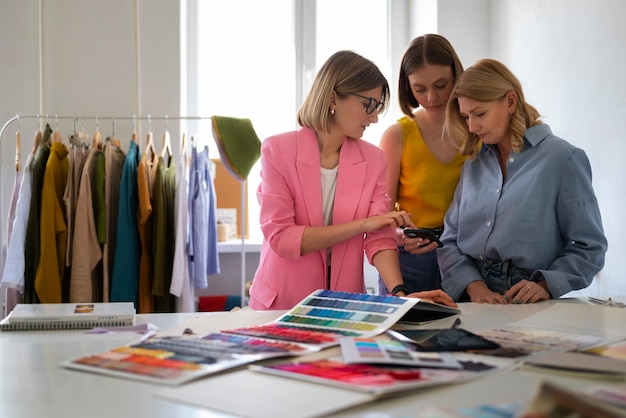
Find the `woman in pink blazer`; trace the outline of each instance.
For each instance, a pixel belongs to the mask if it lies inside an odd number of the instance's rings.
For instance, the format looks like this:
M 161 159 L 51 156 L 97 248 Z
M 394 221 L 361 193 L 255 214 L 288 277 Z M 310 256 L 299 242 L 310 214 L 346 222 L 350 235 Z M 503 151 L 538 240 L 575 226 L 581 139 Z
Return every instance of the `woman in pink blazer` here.
M 257 310 L 276 309 L 290 309 L 314 290 L 323 288 L 351 292 L 365 292 L 363 272 L 364 253 L 379 272 L 388 289 L 398 296 L 407 296 L 399 268 L 395 227 L 413 226 L 408 213 L 401 211 L 389 212 L 390 203 L 386 191 L 386 159 L 381 149 L 360 139 L 367 127 L 378 120 L 378 114 L 384 110 L 389 98 L 388 83 L 378 68 L 370 61 L 352 51 L 340 51 L 331 56 L 320 70 L 297 116 L 301 129 L 266 138 L 261 147 L 261 182 L 257 194 L 260 204 L 260 219 L 264 238 L 259 264 L 250 292 L 250 307 Z M 441 290 L 410 294 L 455 306 L 451 298 Z

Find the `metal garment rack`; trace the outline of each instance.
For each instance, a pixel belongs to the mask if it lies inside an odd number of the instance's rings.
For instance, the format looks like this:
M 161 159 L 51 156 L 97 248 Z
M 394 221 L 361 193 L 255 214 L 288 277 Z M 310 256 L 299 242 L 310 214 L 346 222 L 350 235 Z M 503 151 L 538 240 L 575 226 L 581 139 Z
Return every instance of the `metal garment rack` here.
M 150 115 L 140 116 L 136 115 L 128 116 L 109 116 L 61 115 L 53 114 L 22 115 L 16 114 L 15 116 L 6 121 L 0 130 L 0 161 L 4 164 L 1 148 L 4 132 L 11 124 L 17 122 L 19 132 L 19 121 L 23 119 L 29 119 L 53 121 L 64 120 L 74 120 L 74 128 L 76 128 L 76 122 L 89 120 L 96 122 L 96 129 L 99 129 L 98 124 L 101 120 L 111 121 L 112 131 L 112 137 L 115 132 L 115 122 L 120 120 L 127 121 L 133 121 L 133 131 L 136 131 L 136 121 L 148 121 L 148 131 L 152 130 L 150 124 L 152 120 L 177 121 L 206 121 L 213 120 L 213 116 L 174 116 L 164 115 L 154 116 Z M 240 183 L 241 202 L 240 213 L 241 237 L 241 269 L 240 286 L 241 308 L 245 307 L 246 303 L 246 255 L 245 240 L 246 222 L 245 218 L 246 198 L 246 180 L 236 178 Z M 2 210 L 4 194 L 3 187 L 2 171 L 0 169 L 0 214 Z M 3 242 L 5 238 L 4 225 L 4 220 L 0 219 L 0 238 Z M 3 271 L 5 262 L 3 255 L 1 261 L 1 271 Z M 222 160 L 225 157 L 220 154 Z

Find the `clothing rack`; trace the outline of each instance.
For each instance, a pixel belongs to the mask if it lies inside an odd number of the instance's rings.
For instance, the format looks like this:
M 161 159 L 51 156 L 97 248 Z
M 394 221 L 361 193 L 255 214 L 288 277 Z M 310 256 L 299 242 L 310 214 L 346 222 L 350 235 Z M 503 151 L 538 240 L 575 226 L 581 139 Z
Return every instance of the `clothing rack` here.
M 213 120 L 213 116 L 189 116 L 149 115 L 115 116 L 99 116 L 44 114 L 28 115 L 23 115 L 17 114 L 5 122 L 0 130 L 0 161 L 4 167 L 4 158 L 2 154 L 2 143 L 5 130 L 13 123 L 17 122 L 19 131 L 19 121 L 22 119 L 49 120 L 74 120 L 74 130 L 76 130 L 76 122 L 89 120 L 96 122 L 96 129 L 99 129 L 98 124 L 100 120 L 111 121 L 112 131 L 112 137 L 115 132 L 115 122 L 120 120 L 127 121 L 134 121 L 133 131 L 136 131 L 136 121 L 147 121 L 149 132 L 151 129 L 150 122 L 154 120 L 175 121 L 203 121 Z M 241 201 L 240 214 L 241 236 L 241 247 L 240 251 L 241 259 L 240 293 L 242 309 L 246 304 L 246 257 L 245 238 L 246 222 L 245 218 L 246 198 L 246 180 L 238 178 L 240 185 Z M 0 169 L 0 213 L 3 212 L 4 189 L 2 172 Z M 0 222 L 0 238 L 3 243 L 5 238 L 4 225 L 4 213 Z M 0 260 L 0 272 L 4 270 L 5 259 L 3 254 Z M 226 156 L 220 155 L 222 161 Z

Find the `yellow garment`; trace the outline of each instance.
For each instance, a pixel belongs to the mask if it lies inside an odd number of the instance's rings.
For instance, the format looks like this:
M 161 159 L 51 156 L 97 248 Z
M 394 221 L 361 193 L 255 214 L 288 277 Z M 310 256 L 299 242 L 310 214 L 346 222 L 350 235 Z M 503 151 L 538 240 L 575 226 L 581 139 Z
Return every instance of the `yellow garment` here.
M 138 229 L 141 246 L 138 285 L 138 313 L 150 313 L 154 312 L 154 301 L 151 292 L 153 284 L 153 256 L 152 247 L 153 243 L 152 194 L 152 190 L 155 180 L 158 165 L 154 162 L 158 157 L 155 155 L 149 156 L 145 153 L 142 153 L 137 172 L 138 194 L 138 206 L 137 215 Z
M 402 130 L 402 150 L 401 165 L 397 197 L 397 202 L 401 208 L 411 214 L 411 218 L 418 227 L 433 228 L 442 226 L 445 214 L 452 200 L 459 179 L 462 166 L 467 156 L 456 155 L 449 164 L 442 164 L 429 150 L 414 119 L 404 116 L 398 120 Z
M 67 147 L 61 143 L 53 142 L 50 151 L 50 156 L 47 162 L 43 181 L 41 203 L 40 242 L 40 258 L 35 278 L 35 290 L 41 303 L 62 303 L 62 281 L 65 267 L 67 227 L 65 216 L 65 210 L 63 196 L 68 175 L 69 164 Z

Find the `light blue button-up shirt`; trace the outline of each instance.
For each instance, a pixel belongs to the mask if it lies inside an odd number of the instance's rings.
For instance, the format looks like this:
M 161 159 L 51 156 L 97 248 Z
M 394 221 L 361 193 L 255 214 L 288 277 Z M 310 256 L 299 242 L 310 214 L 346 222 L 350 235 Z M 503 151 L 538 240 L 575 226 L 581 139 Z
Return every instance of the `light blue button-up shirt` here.
M 504 178 L 498 161 L 498 151 L 495 146 L 483 145 L 478 157 L 466 161 L 451 205 L 445 217 L 445 228 L 441 239 L 445 245 L 436 251 L 442 274 L 442 288 L 458 301 L 470 282 L 483 280 L 473 260 L 509 260 L 516 266 L 533 270 L 532 280 L 545 279 L 552 297 L 559 297 L 570 291 L 587 287 L 603 266 L 607 243 L 603 230 L 600 212 L 593 188 L 591 167 L 584 151 L 553 135 L 548 125 L 541 124 L 526 130 L 524 147 L 520 154 L 511 151 L 507 163 L 506 178 Z

